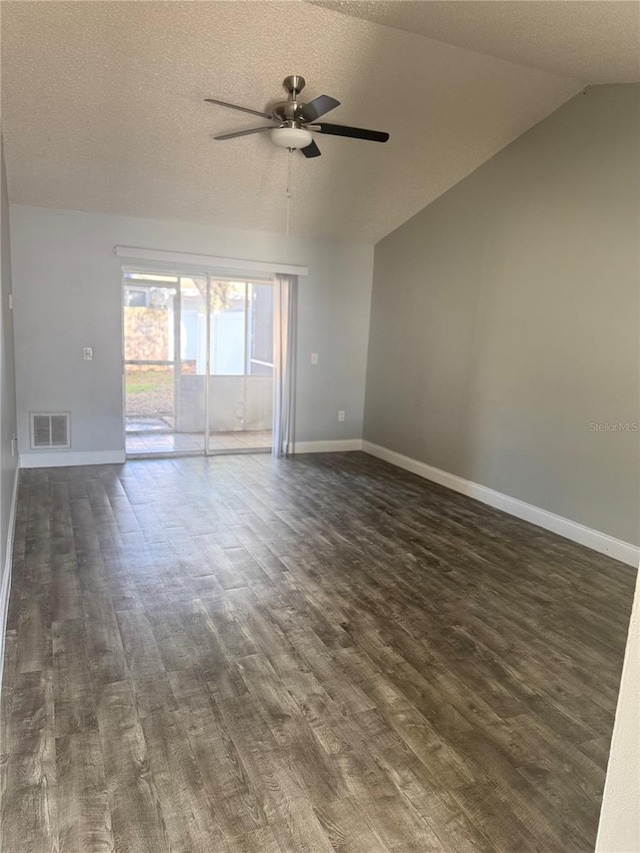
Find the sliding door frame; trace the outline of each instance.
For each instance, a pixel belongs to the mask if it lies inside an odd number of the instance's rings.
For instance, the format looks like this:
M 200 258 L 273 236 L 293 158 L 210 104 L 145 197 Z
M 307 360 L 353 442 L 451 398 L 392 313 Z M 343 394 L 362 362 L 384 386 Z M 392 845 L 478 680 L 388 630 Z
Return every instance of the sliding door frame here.
M 275 275 L 270 273 L 262 275 L 254 273 L 243 276 L 234 270 L 207 270 L 200 268 L 189 268 L 187 264 L 177 266 L 163 262 L 142 261 L 141 263 L 123 264 L 120 271 L 121 308 L 122 400 L 122 427 L 125 452 L 127 435 L 126 426 L 127 413 L 126 404 L 126 366 L 131 362 L 125 358 L 125 292 L 128 284 L 126 274 L 169 276 L 176 279 L 176 294 L 173 307 L 174 387 L 174 434 L 178 412 L 178 391 L 181 374 L 181 316 L 182 280 L 188 278 L 201 278 L 205 280 L 205 352 L 203 449 L 194 454 L 188 451 L 171 451 L 152 455 L 155 459 L 164 456 L 198 455 L 211 456 L 262 453 L 270 453 L 272 446 L 261 448 L 210 449 L 211 397 L 211 305 L 212 281 L 240 282 L 245 284 L 243 368 L 243 417 L 246 411 L 249 315 L 248 306 L 250 284 L 275 285 Z M 158 287 L 171 287 L 172 283 L 157 282 Z M 271 430 L 273 437 L 275 412 L 272 417 Z M 141 288 L 153 287 L 153 283 L 141 284 Z

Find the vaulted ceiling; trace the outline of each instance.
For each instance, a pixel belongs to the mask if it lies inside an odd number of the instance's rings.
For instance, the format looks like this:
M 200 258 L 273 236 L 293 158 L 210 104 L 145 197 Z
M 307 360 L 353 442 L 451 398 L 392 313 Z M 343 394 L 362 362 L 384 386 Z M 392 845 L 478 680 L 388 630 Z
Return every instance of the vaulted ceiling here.
M 552 73 L 575 77 L 587 83 L 619 83 L 640 82 L 640 3 L 635 0 L 454 0 L 312 0 L 317 5 L 368 21 L 428 37 Z
M 203 103 L 208 96 L 262 110 L 283 97 L 282 78 L 294 71 L 307 77 L 306 99 L 327 92 L 342 103 L 326 120 L 390 131 L 391 139 L 386 145 L 327 136 L 316 137 L 323 156 L 312 160 L 294 154 L 291 232 L 303 236 L 377 241 L 591 82 L 628 79 L 634 58 L 629 53 L 629 2 L 347 3 L 337 9 L 304 2 L 206 2 L 18 2 L 2 2 L 2 121 L 11 201 L 39 206 L 208 222 L 219 226 L 276 231 L 285 229 L 287 152 L 272 145 L 267 133 L 221 142 L 212 135 L 262 124 L 260 119 Z M 553 45 L 545 35 L 552 6 L 592 7 L 580 15 L 557 17 Z M 467 15 L 444 7 L 501 6 L 500 15 Z M 597 6 L 606 32 L 589 34 Z M 431 19 L 420 8 L 434 6 Z

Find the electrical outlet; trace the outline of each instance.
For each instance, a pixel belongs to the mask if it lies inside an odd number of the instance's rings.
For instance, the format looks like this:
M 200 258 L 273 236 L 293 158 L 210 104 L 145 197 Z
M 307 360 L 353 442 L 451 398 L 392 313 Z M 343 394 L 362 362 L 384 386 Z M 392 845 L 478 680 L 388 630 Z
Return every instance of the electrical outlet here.
M 83 360 L 88 361 L 94 360 L 93 359 L 93 349 L 90 347 L 84 347 L 83 350 Z
M 317 365 L 318 363 L 318 353 L 311 353 L 311 364 L 313 365 Z
M 17 454 L 17 436 L 15 435 L 14 434 L 11 440 L 11 454 L 14 458 Z
M 344 422 L 346 417 L 345 412 L 344 410 L 339 410 L 338 413 L 338 421 L 340 422 Z

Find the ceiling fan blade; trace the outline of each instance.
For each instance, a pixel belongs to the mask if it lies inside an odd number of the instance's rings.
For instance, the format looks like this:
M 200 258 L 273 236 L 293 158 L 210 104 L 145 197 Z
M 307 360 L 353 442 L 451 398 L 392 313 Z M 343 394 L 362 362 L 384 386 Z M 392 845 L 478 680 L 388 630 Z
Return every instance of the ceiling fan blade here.
M 267 113 L 259 111 L 211 98 L 204 98 L 205 102 L 229 108 L 247 113 L 265 118 L 271 119 L 271 115 Z
M 299 149 L 305 157 L 310 158 L 321 156 L 321 152 L 316 143 L 313 140 L 309 145 L 301 149 Z
M 330 96 L 324 95 L 320 95 L 296 111 L 296 119 L 306 122 L 315 121 L 316 119 L 339 106 L 340 102 Z
M 246 130 L 242 131 L 233 132 L 225 134 L 219 135 L 212 137 L 216 140 L 223 140 L 230 139 L 243 136 L 272 130 L 275 129 L 271 126 L 266 127 L 259 127 Z
M 309 129 L 322 133 L 379 142 L 386 142 L 389 138 L 389 133 L 370 130 L 335 124 L 323 123 L 319 123 Z

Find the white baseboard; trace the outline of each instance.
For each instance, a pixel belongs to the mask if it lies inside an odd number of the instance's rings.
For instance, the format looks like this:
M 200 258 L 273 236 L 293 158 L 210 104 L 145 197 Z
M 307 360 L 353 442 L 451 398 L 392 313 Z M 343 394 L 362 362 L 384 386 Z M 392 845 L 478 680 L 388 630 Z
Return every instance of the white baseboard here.
M 533 505 L 447 472 L 368 441 L 362 441 L 362 450 L 367 453 L 433 482 L 477 500 L 590 548 L 634 567 L 638 568 L 640 560 L 640 548 Z
M 295 442 L 295 453 L 322 453 L 337 452 L 358 451 L 362 449 L 362 439 L 347 439 L 345 440 L 328 440 L 301 442 Z
M 63 467 L 68 466 L 78 466 L 125 463 L 125 450 L 116 451 L 94 451 L 76 452 L 62 451 L 25 453 L 20 455 L 21 468 Z
M 2 685 L 4 660 L 6 628 L 11 585 L 12 561 L 16 519 L 19 473 L 20 469 L 18 465 L 15 470 L 11 504 L 8 523 L 8 531 L 4 569 L 0 591 L 0 693 Z

